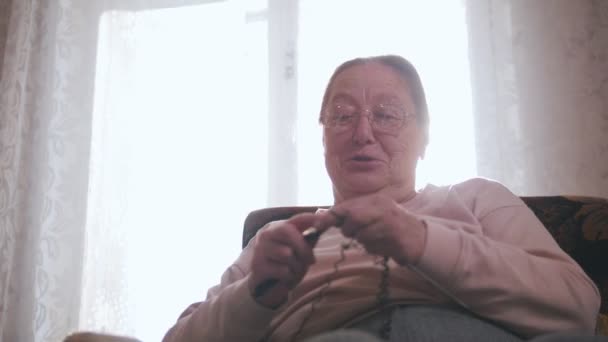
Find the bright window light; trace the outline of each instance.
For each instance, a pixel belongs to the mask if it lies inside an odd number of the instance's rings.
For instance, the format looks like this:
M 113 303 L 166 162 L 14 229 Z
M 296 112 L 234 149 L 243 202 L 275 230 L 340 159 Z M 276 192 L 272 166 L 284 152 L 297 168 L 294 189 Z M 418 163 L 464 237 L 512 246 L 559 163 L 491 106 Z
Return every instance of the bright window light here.
M 298 128 L 299 202 L 304 205 L 323 203 L 332 204 L 331 184 L 324 168 L 321 129 L 317 122 L 323 91 L 332 72 L 343 61 L 357 57 L 384 54 L 399 54 L 411 61 L 418 70 L 426 92 L 430 115 L 430 139 L 425 158 L 418 166 L 417 186 L 421 187 L 430 182 L 437 185 L 453 183 L 476 175 L 476 166 L 466 24 L 464 8 L 460 1 L 436 1 L 318 0 L 300 1 L 298 64 L 299 118 Z
M 108 12 L 102 17 L 99 38 L 90 198 L 88 220 L 88 249 L 93 250 L 104 244 L 120 243 L 123 249 L 108 249 L 109 255 L 88 253 L 85 295 L 93 298 L 86 301 L 83 328 L 131 334 L 145 341 L 158 341 L 189 304 L 204 299 L 208 288 L 219 282 L 222 272 L 239 255 L 243 219 L 249 211 L 265 206 L 267 197 L 267 100 L 268 96 L 267 29 L 265 21 L 246 22 L 246 8 L 231 1 L 196 6 L 135 12 Z M 112 250 L 120 250 L 122 260 L 116 260 Z M 119 268 L 109 269 L 111 259 Z M 107 290 L 114 286 L 122 286 L 114 291 Z M 105 298 L 118 294 L 120 298 Z
M 218 283 L 225 268 L 239 255 L 243 220 L 251 210 L 267 206 L 268 194 L 269 125 L 268 114 L 269 64 L 266 1 L 237 0 L 174 8 L 132 12 L 106 12 L 101 19 L 98 48 L 87 228 L 87 239 L 81 329 L 132 335 L 144 341 L 158 341 L 188 305 L 204 299 L 208 288 Z M 404 55 L 419 69 L 427 95 L 431 118 L 431 140 L 425 160 L 419 164 L 417 185 L 450 183 L 476 174 L 466 31 L 464 11 L 459 1 L 301 0 L 299 6 L 297 47 L 298 113 L 296 141 L 298 166 L 296 199 L 299 205 L 331 204 L 331 187 L 324 166 L 320 127 L 317 121 L 322 94 L 332 70 L 344 60 L 359 56 L 391 53 Z

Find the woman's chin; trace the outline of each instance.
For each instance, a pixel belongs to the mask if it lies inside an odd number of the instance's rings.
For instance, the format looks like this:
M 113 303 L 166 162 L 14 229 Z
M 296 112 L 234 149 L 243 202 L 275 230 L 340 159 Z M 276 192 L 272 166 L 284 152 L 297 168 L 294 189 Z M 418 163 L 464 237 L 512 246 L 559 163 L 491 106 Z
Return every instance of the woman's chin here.
M 376 177 L 369 175 L 350 175 L 345 181 L 344 183 L 351 193 L 356 193 L 361 195 L 375 192 L 381 189 L 387 185 L 387 182 L 385 178 Z

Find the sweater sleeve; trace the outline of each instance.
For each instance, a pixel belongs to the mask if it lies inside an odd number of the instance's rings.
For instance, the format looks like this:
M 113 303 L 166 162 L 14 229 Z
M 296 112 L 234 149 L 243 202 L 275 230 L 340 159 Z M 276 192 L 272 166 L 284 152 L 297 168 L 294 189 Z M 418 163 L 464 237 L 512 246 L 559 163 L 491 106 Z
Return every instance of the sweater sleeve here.
M 483 180 L 476 180 L 473 187 L 481 187 L 467 204 L 467 200 L 460 200 L 469 207 L 476 219 L 477 224 L 465 223 L 461 220 L 432 217 L 422 217 L 427 227 L 427 239 L 422 257 L 415 267 L 457 302 L 476 314 L 496 322 L 525 337 L 532 337 L 545 333 L 571 331 L 593 333 L 600 303 L 598 290 L 577 263 L 560 248 L 547 230 L 523 201 L 499 184 Z
M 209 290 L 205 301 L 194 303 L 184 311 L 176 323 L 165 335 L 163 342 L 178 342 L 225 341 L 229 342 L 248 341 L 255 341 L 261 339 L 275 314 L 276 310 L 266 308 L 258 304 L 250 295 L 247 284 L 248 265 L 250 261 L 251 248 L 247 247 L 235 263 L 226 270 L 222 276 L 221 283 Z

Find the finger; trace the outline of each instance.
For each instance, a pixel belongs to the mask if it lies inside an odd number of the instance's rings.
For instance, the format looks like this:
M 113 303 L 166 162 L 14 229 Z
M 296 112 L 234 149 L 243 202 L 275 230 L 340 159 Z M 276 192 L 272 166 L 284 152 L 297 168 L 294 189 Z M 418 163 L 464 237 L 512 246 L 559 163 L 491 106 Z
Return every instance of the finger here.
M 341 228 L 343 235 L 350 238 L 356 238 L 360 234 L 371 226 L 381 221 L 381 216 L 377 216 L 363 217 L 360 216 L 352 217 L 347 216 Z
M 320 234 L 324 232 L 324 229 L 317 229 L 317 231 L 311 231 L 311 228 L 315 228 L 318 217 L 317 213 L 302 213 L 292 216 L 286 223 L 294 225 L 302 234 L 306 233 L 308 234 L 312 232 L 312 236 L 304 236 L 306 247 L 302 244 L 297 243 L 299 246 L 297 250 L 299 256 L 309 263 L 314 263 L 315 259 L 314 254 L 312 249 L 315 245 Z
M 308 244 L 297 227 L 289 222 L 285 222 L 283 226 L 276 230 L 270 237 L 271 240 L 277 243 L 285 245 L 291 248 L 296 257 L 305 263 L 310 264 L 314 263 L 314 257 L 311 245 Z
M 344 218 L 340 216 L 330 209 L 329 210 L 325 210 L 315 215 L 316 219 L 313 225 L 321 234 L 331 227 L 338 227 L 343 224 Z
M 365 225 L 371 223 L 379 215 L 379 211 L 369 200 L 368 196 L 344 202 L 331 208 L 330 213 L 335 217 L 336 225 L 342 228 L 352 225 Z
M 273 245 L 266 247 L 266 259 L 270 260 L 270 261 L 278 263 L 287 264 L 289 260 L 295 258 L 294 253 L 290 246 L 282 244 L 273 244 Z
M 304 276 L 308 268 L 308 265 L 302 262 L 297 259 L 293 258 L 288 261 L 288 267 L 290 271 L 291 278 L 289 283 L 288 281 L 288 283 L 290 287 L 297 284 Z
M 280 282 L 284 282 L 293 278 L 292 272 L 288 264 L 284 263 L 275 262 L 271 260 L 266 260 L 257 267 L 258 271 L 257 278 L 264 279 L 275 279 Z
M 288 260 L 295 258 L 295 253 L 292 247 L 288 241 L 289 239 L 289 234 L 288 230 L 293 229 L 293 227 L 284 227 L 278 226 L 270 230 L 261 232 L 256 246 L 256 253 L 257 259 L 263 262 L 267 259 L 279 263 L 287 263 Z
M 358 200 L 351 200 L 334 206 L 328 210 L 328 214 L 324 218 L 325 222 L 330 222 L 330 224 L 337 227 L 341 229 L 343 234 L 348 237 L 353 237 L 356 231 L 355 229 L 361 225 L 360 221 L 361 221 L 357 214 L 356 208 L 358 205 Z
M 282 260 L 279 262 L 272 260 L 266 260 L 263 266 L 259 268 L 261 275 L 257 278 L 264 279 L 274 279 L 277 283 L 281 283 L 290 289 L 296 286 L 302 280 L 308 269 L 308 265 L 293 257 L 286 260 Z
M 343 202 L 331 208 L 335 216 L 343 218 L 343 223 L 341 227 L 344 235 L 348 237 L 353 237 L 358 234 L 358 230 L 382 220 L 386 210 L 394 205 L 394 201 L 387 197 L 375 194 L 363 196 Z
M 285 245 L 281 245 L 275 247 L 273 251 L 272 251 L 267 254 L 267 260 L 272 263 L 284 265 L 287 265 L 290 270 L 296 277 L 300 275 L 305 271 L 306 267 L 306 263 L 301 260 L 295 254 L 291 248 Z
M 379 255 L 386 255 L 390 248 L 391 243 L 391 239 L 388 234 L 387 228 L 383 222 L 377 222 L 365 227 L 365 229 L 360 229 L 354 237 L 360 245 L 364 247 L 368 253 Z
M 301 282 L 305 275 L 308 269 L 307 265 L 302 271 L 298 273 L 292 272 L 293 277 L 285 282 L 285 284 L 289 289 L 293 289 L 295 287 Z
M 293 225 L 301 232 L 302 232 L 311 227 L 313 227 L 314 224 L 317 219 L 317 215 L 314 213 L 302 213 L 293 216 L 285 222 Z
M 379 220 L 362 228 L 357 230 L 356 234 L 353 236 L 357 241 L 361 243 L 365 243 L 386 242 L 388 233 L 388 229 L 385 225 L 385 223 Z
M 272 262 L 273 267 L 277 267 L 277 272 L 279 272 L 277 277 L 278 281 L 286 285 L 290 289 L 296 286 L 301 280 L 304 276 L 308 268 L 308 266 L 295 258 L 291 258 L 286 262 L 278 263 Z

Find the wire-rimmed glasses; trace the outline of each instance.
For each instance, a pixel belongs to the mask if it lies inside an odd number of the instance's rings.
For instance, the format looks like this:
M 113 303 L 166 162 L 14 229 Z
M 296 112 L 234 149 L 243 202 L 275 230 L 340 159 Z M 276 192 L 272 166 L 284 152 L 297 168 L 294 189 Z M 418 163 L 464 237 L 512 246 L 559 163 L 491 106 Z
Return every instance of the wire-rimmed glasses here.
M 368 119 L 371 126 L 374 131 L 382 133 L 388 133 L 392 134 L 396 133 L 408 122 L 415 116 L 401 107 L 394 105 L 387 105 L 381 104 L 371 109 L 365 110 L 363 114 L 355 108 L 351 106 L 340 105 L 338 104 L 329 108 L 323 112 L 321 119 L 322 124 L 333 131 L 340 132 L 348 131 L 353 129 L 359 121 L 360 117 L 364 116 Z

